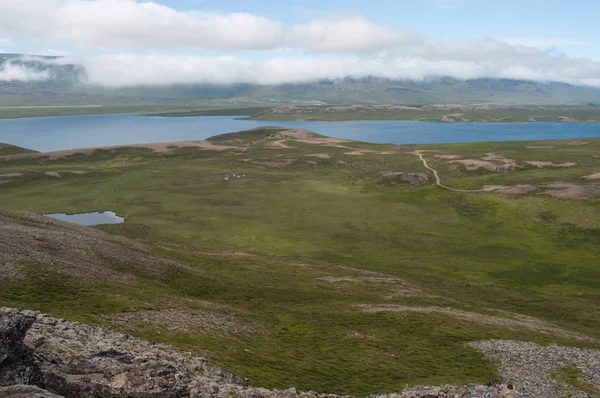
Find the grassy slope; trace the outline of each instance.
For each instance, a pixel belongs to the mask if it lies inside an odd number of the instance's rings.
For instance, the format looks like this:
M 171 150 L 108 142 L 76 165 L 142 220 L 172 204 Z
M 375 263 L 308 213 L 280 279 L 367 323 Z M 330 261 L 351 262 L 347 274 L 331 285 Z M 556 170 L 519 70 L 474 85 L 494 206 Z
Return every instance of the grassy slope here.
M 0 173 L 27 172 L 1 188 L 0 208 L 48 212 L 75 212 L 110 209 L 127 218 L 127 224 L 100 228 L 148 243 L 160 254 L 204 270 L 203 276 L 179 270 L 157 279 L 140 275 L 136 286 L 101 284 L 39 274 L 32 270 L 28 283 L 1 286 L 0 305 L 19 305 L 86 322 L 107 323 L 101 315 L 139 307 L 192 306 L 196 299 L 228 305 L 231 311 L 265 326 L 269 335 L 210 336 L 197 331 L 177 332 L 146 324 L 131 324 L 127 331 L 201 352 L 215 363 L 262 386 L 299 388 L 362 395 L 399 390 L 406 384 L 427 384 L 483 382 L 496 378 L 494 367 L 464 343 L 491 338 L 509 338 L 576 345 L 582 344 L 552 335 L 474 324 L 439 314 L 399 313 L 364 314 L 353 305 L 367 303 L 449 307 L 489 314 L 499 309 L 538 317 L 570 330 L 600 338 L 600 269 L 596 266 L 600 253 L 599 200 L 561 200 L 538 194 L 512 197 L 490 194 L 449 192 L 430 185 L 415 187 L 383 183 L 380 171 L 425 171 L 418 159 L 411 154 L 348 156 L 345 149 L 287 141 L 297 149 L 268 149 L 256 144 L 245 152 L 213 153 L 184 148 L 169 156 L 145 150 L 98 151 L 93 155 L 52 161 L 42 160 L 0 161 Z M 450 186 L 478 187 L 485 183 L 537 183 L 560 180 L 580 181 L 581 176 L 600 171 L 600 139 L 576 147 L 564 141 L 550 142 L 556 149 L 524 149 L 533 143 L 485 143 L 426 146 L 469 157 L 497 151 L 513 158 L 578 162 L 577 167 L 547 170 L 530 167 L 508 174 L 473 172 L 430 158 Z M 357 270 L 378 271 L 421 287 L 428 296 L 383 298 L 395 288 L 384 283 L 331 283 L 318 278 L 333 276 L 365 276 Z M 47 178 L 37 172 L 69 168 L 92 171 L 86 176 L 64 174 L 62 179 Z M 259 139 L 273 132 L 260 132 L 216 139 L 227 144 Z M 270 161 L 283 159 L 298 159 L 286 168 L 268 168 L 241 160 Z M 389 146 L 353 142 L 354 147 L 380 150 Z M 351 330 L 370 337 L 359 339 L 346 338 Z M 331 159 L 302 156 L 328 152 Z M 246 174 L 246 178 L 223 180 L 233 173 Z M 256 257 L 228 255 L 233 252 L 251 253 Z M 393 147 L 405 152 L 415 147 Z
M 7 144 L 0 143 L 0 156 L 18 154 L 22 153 L 26 153 L 37 152 L 35 151 L 24 148 Z

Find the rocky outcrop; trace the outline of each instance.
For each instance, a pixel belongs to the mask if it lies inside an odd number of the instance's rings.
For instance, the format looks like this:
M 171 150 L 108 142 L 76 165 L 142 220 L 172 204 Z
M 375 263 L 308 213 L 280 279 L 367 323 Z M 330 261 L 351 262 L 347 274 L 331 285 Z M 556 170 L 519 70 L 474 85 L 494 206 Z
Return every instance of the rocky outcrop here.
M 14 385 L 7 387 L 0 387 L 0 397 L 3 398 L 65 398 L 63 397 L 59 396 L 35 386 L 27 385 Z
M 0 386 L 7 386 L 18 384 L 40 385 L 42 382 L 42 374 L 34 359 L 33 351 L 23 343 L 24 338 L 26 333 L 35 321 L 35 317 L 31 316 L 25 316 L 19 313 L 5 313 L 0 319 Z
M 0 307 L 0 374 L 4 375 L 6 384 L 16 384 L 11 387 L 0 389 L 0 398 L 55 398 L 59 397 L 72 398 L 184 398 L 226 397 L 249 398 L 269 397 L 274 398 L 312 398 L 321 397 L 336 398 L 336 395 L 325 395 L 312 392 L 299 392 L 293 388 L 285 390 L 271 390 L 246 385 L 242 379 L 210 364 L 203 358 L 179 351 L 169 346 L 141 340 L 129 335 L 118 333 L 106 328 L 89 326 L 34 312 Z M 471 385 L 467 386 L 413 387 L 398 393 L 371 397 L 380 398 L 505 398 L 532 397 L 524 391 L 505 385 Z M 22 384 L 35 384 L 45 389 L 28 386 Z
M 600 397 L 600 350 L 582 349 L 582 348 L 553 345 L 544 346 L 530 342 L 507 340 L 487 340 L 469 344 L 480 351 L 491 361 L 499 364 L 499 372 L 507 382 L 517 384 L 526 388 L 534 397 L 555 398 L 569 397 L 574 398 Z M 580 385 L 573 385 L 573 380 L 566 382 L 557 377 L 557 372 L 564 368 L 576 370 L 575 383 Z M 582 385 L 586 391 L 581 391 Z

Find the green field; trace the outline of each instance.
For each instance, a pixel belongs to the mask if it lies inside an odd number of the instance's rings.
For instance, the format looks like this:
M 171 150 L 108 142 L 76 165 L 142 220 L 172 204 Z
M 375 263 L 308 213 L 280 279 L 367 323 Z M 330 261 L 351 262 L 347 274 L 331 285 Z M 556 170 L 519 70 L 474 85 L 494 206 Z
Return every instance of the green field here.
M 484 339 L 511 339 L 599 348 L 598 340 L 580 340 L 574 334 L 600 340 L 600 198 L 560 198 L 549 195 L 548 184 L 559 182 L 592 187 L 595 181 L 582 178 L 600 172 L 600 139 L 405 146 L 352 142 L 332 143 L 322 137 L 298 138 L 276 129 L 261 129 L 213 138 L 212 144 L 238 147 L 220 152 L 191 148 L 172 148 L 171 153 L 131 147 L 62 158 L 0 159 L 0 174 L 23 173 L 16 177 L 0 177 L 0 208 L 48 213 L 111 210 L 126 218 L 126 224 L 97 228 L 147 244 L 156 253 L 198 270 L 171 269 L 157 276 L 129 270 L 136 283 L 102 282 L 55 274 L 37 264 L 22 264 L 29 278 L 14 284 L 0 279 L 0 305 L 20 306 L 83 322 L 108 325 L 139 336 L 169 343 L 201 354 L 215 364 L 250 380 L 253 385 L 358 395 L 398 391 L 408 384 L 436 385 L 491 381 L 498 378 L 496 367 L 466 343 Z M 113 319 L 129 310 L 154 308 L 206 309 L 257 325 L 260 332 L 211 333 L 192 327 L 187 330 L 170 330 L 167 325 L 138 321 L 119 323 Z M 520 196 L 490 192 L 454 192 L 436 186 L 431 180 L 416 185 L 386 174 L 390 172 L 428 173 L 413 151 L 424 150 L 428 163 L 438 170 L 445 185 L 462 189 L 480 189 L 485 185 L 533 184 L 538 190 Z M 493 152 L 514 160 L 520 167 L 506 173 L 467 169 L 463 165 L 434 155 L 453 155 L 478 160 Z M 452 314 L 452 310 L 510 322 L 524 315 L 536 318 L 567 333 L 464 320 Z M 433 312 L 415 311 L 367 312 L 363 309 L 388 306 L 441 309 Z M 527 160 L 576 165 L 538 168 Z M 61 178 L 46 176 L 45 171 L 60 172 Z M 573 379 L 567 368 L 559 377 Z M 64 170 L 86 171 L 78 176 Z

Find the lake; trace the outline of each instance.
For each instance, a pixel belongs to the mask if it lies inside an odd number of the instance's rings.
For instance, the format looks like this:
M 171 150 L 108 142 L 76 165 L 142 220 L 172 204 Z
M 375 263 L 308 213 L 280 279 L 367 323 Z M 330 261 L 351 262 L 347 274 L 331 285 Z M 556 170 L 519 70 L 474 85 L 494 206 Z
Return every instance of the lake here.
M 90 226 L 110 224 L 117 224 L 124 223 L 125 219 L 110 211 L 98 212 L 84 213 L 70 214 L 61 213 L 49 214 L 45 214 L 45 216 L 86 226 Z
M 201 140 L 219 134 L 250 129 L 265 125 L 274 125 L 306 129 L 327 136 L 379 143 L 414 144 L 453 143 L 459 142 L 585 138 L 600 136 L 600 124 L 590 123 L 442 123 L 403 121 L 352 121 L 330 122 L 299 122 L 239 120 L 230 116 L 186 117 L 179 118 L 163 117 L 142 117 L 131 114 L 109 114 L 10 119 L 0 120 L 0 142 L 11 144 L 43 152 L 68 149 L 141 143 L 190 140 Z

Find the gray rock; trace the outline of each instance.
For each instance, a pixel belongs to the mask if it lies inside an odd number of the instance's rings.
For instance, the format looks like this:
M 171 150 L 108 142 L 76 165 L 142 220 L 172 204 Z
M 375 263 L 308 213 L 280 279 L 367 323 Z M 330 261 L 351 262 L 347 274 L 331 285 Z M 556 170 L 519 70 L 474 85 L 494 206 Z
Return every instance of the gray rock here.
M 521 386 L 530 392 L 532 397 L 555 398 L 562 398 L 566 396 L 574 398 L 600 397 L 600 351 L 555 345 L 542 346 L 535 343 L 509 340 L 485 340 L 469 344 L 479 350 L 490 360 L 499 363 L 499 372 L 504 381 Z M 553 372 L 563 367 L 576 367 L 581 373 L 582 377 L 581 381 L 595 390 L 596 394 L 589 394 L 583 391 L 578 391 L 573 386 L 561 383 L 553 378 Z
M 35 377 L 12 377 L 12 384 L 38 384 L 48 391 L 18 386 L 0 390 L 0 397 L 55 398 L 50 392 L 66 398 L 180 398 L 228 397 L 247 398 L 297 398 L 338 397 L 334 395 L 298 391 L 294 388 L 283 390 L 272 390 L 246 385 L 242 379 L 208 363 L 204 358 L 177 350 L 170 346 L 142 340 L 101 327 L 93 327 L 34 312 L 0 308 L 0 374 L 12 374 L 4 369 L 23 369 L 26 363 L 29 369 L 42 369 L 44 386 L 40 382 L 39 373 L 32 373 Z M 556 396 L 556 384 L 537 371 L 546 372 L 565 363 L 573 363 L 580 367 L 587 382 L 597 386 L 600 369 L 599 351 L 553 346 L 543 347 L 530 343 L 504 341 L 474 342 L 473 347 L 479 349 L 492 360 L 502 360 L 500 372 L 506 382 L 518 384 L 522 389 L 506 384 L 425 387 L 421 386 L 406 388 L 401 392 L 383 395 L 374 395 L 369 398 L 548 398 Z M 23 341 L 35 350 L 35 364 L 31 349 L 23 345 Z M 583 397 L 587 396 L 572 392 L 570 397 Z
M 33 351 L 23 343 L 24 338 L 26 333 L 35 321 L 34 317 L 25 315 L 14 311 L 3 314 L 0 318 L 0 386 L 9 386 L 15 384 L 21 384 L 42 385 L 42 374 L 34 359 Z
M 36 386 L 24 385 L 15 385 L 7 387 L 0 387 L 0 398 L 65 398 L 58 395 L 51 393 Z

